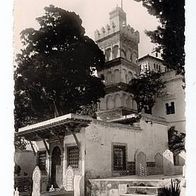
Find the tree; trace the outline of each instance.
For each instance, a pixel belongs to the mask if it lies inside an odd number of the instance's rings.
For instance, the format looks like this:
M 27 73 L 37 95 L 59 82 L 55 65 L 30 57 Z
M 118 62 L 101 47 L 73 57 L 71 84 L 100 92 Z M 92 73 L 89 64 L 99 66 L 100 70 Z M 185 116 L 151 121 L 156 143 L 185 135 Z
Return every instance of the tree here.
M 184 10 L 185 0 L 134 0 L 140 2 L 142 2 L 144 7 L 146 7 L 150 14 L 156 16 L 159 20 L 160 24 L 155 31 L 146 31 L 147 35 L 150 37 L 152 42 L 156 44 L 155 51 L 158 52 L 162 51 L 162 57 L 165 62 L 165 65 L 170 69 L 176 70 L 178 74 L 184 75 L 185 53 L 184 49 L 185 39 L 184 33 L 185 27 L 185 12 Z
M 17 136 L 16 135 L 14 139 L 14 143 L 15 149 L 16 149 L 21 151 L 26 150 L 27 142 L 25 139 Z
M 74 13 L 49 5 L 51 6 L 45 8 L 45 14 L 37 19 L 40 26 L 38 30 L 31 28 L 26 29 L 21 32 L 21 38 L 24 47 L 17 56 L 16 60 L 17 64 L 14 76 L 15 80 L 15 126 L 16 128 L 57 116 L 76 111 L 87 105 L 95 104 L 99 99 L 99 98 L 104 96 L 104 85 L 101 79 L 95 76 L 95 71 L 103 66 L 105 62 L 104 54 L 95 43 L 94 41 L 85 35 L 85 31 L 82 25 L 82 21 L 79 16 Z
M 169 150 L 173 152 L 175 156 L 176 155 L 178 154 L 182 151 L 185 151 L 185 133 L 182 133 L 176 130 L 174 126 L 172 126 L 168 131 L 168 144 Z
M 164 94 L 165 82 L 162 81 L 161 77 L 161 73 L 151 72 L 153 71 L 149 72 L 148 72 L 140 74 L 137 78 L 132 79 L 129 84 L 128 91 L 133 94 L 133 98 L 136 102 L 137 104 L 138 112 L 140 112 L 144 109 L 148 109 L 150 112 L 155 103 L 155 99 L 156 97 L 161 95 Z

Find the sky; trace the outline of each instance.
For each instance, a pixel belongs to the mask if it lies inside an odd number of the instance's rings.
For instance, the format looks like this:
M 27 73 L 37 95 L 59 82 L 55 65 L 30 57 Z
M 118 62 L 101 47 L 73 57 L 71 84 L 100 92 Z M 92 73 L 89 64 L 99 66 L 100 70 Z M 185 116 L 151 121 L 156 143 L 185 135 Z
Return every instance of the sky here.
M 21 47 L 20 33 L 23 29 L 31 27 L 35 28 L 39 27 L 36 18 L 44 14 L 44 7 L 51 5 L 51 4 L 69 11 L 73 11 L 77 13 L 81 18 L 83 22 L 82 24 L 86 31 L 86 35 L 94 39 L 94 31 L 109 23 L 109 12 L 113 10 L 117 5 L 120 6 L 122 1 L 118 0 L 58 0 L 38 0 L 40 1 L 32 0 L 15 0 L 14 7 L 14 42 L 16 54 Z M 158 20 L 153 16 L 149 15 L 146 9 L 139 3 L 133 0 L 123 0 L 123 8 L 127 15 L 127 23 L 131 26 L 136 30 L 140 32 L 139 57 L 141 57 L 152 52 L 154 45 L 150 42 L 150 38 L 145 35 L 144 30 L 155 30 L 158 24 Z

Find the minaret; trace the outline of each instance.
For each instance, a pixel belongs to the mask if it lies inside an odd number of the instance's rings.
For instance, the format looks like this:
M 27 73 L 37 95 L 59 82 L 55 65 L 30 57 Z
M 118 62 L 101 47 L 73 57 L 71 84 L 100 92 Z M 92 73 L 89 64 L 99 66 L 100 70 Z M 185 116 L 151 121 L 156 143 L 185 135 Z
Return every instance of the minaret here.
M 100 119 L 107 120 L 113 120 L 121 118 L 123 116 L 133 113 L 135 113 L 137 108 L 136 103 L 133 99 L 131 94 L 127 92 L 127 86 L 130 80 L 135 77 L 138 72 L 139 74 L 139 68 L 137 65 L 138 54 L 139 32 L 134 30 L 130 25 L 127 25 L 126 14 L 123 9 L 117 6 L 114 10 L 109 13 L 110 17 L 110 24 L 107 25 L 99 30 L 95 30 L 95 40 L 100 48 L 104 52 L 106 59 L 105 67 L 98 71 L 98 75 L 104 77 L 105 81 L 106 89 L 106 96 L 100 100 L 97 114 Z

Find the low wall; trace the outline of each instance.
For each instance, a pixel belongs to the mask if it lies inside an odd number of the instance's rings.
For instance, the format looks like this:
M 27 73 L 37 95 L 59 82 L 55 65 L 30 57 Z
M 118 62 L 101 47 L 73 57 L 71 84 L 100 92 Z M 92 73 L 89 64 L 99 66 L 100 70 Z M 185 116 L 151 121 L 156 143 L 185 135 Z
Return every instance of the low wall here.
M 153 167 L 147 167 L 147 175 L 158 175 L 163 174 L 163 168 Z

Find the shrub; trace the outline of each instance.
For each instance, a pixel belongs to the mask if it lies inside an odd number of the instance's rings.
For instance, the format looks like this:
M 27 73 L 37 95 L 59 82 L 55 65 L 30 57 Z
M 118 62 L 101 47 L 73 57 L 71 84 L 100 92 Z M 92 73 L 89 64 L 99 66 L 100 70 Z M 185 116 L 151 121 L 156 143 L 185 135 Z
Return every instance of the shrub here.
M 168 187 L 166 187 L 162 188 L 158 195 L 159 196 L 179 196 L 180 194 L 180 182 L 177 180 L 173 181 L 172 179 L 171 181 L 171 185 Z

